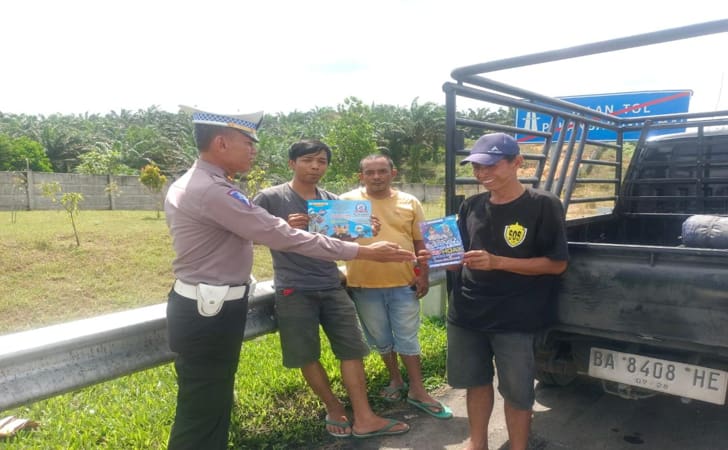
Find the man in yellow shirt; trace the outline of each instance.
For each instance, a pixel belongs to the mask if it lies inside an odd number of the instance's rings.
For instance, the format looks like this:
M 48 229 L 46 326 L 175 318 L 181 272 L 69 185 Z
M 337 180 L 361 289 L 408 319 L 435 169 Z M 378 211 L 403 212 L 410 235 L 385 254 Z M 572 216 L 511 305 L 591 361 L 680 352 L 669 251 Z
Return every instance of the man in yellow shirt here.
M 448 407 L 432 398 L 425 389 L 422 378 L 418 334 L 420 323 L 420 308 L 419 299 L 426 294 L 429 288 L 427 267 L 414 267 L 414 262 L 394 263 L 378 263 L 359 261 L 347 261 L 347 284 L 355 302 L 364 333 L 370 345 L 379 352 L 390 374 L 390 383 L 380 394 L 387 401 L 398 401 L 409 390 L 406 401 L 438 419 L 448 419 L 453 416 Z M 363 186 L 344 194 L 339 198 L 349 200 L 365 199 L 371 202 L 373 215 L 379 219 L 381 227 L 377 237 L 358 239 L 362 244 L 380 240 L 386 240 L 398 243 L 402 248 L 415 252 L 425 248 L 418 222 L 425 221 L 422 206 L 416 197 L 392 188 L 391 183 L 397 172 L 390 157 L 383 154 L 374 154 L 361 159 L 359 177 Z M 404 380 L 399 368 L 398 354 L 409 374 L 409 386 Z

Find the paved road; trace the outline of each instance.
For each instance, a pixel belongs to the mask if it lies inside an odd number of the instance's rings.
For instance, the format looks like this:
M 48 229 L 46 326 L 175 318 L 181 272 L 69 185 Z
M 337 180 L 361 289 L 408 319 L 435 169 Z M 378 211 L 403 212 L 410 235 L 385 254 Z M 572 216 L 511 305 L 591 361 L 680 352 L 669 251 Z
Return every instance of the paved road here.
M 568 387 L 537 387 L 537 402 L 535 406 L 530 450 L 705 450 L 728 449 L 728 408 L 695 401 L 686 405 L 674 397 L 655 397 L 637 401 L 624 399 L 603 393 L 598 383 L 588 380 L 578 380 Z M 444 389 L 435 396 L 449 404 L 456 416 L 451 420 L 441 421 L 419 412 L 405 403 L 398 404 L 383 415 L 410 422 L 413 430 L 402 436 L 363 440 L 329 440 L 320 450 L 457 450 L 462 449 L 468 434 L 464 390 Z M 502 401 L 498 395 L 489 433 L 490 449 L 507 450 L 507 434 L 502 412 Z

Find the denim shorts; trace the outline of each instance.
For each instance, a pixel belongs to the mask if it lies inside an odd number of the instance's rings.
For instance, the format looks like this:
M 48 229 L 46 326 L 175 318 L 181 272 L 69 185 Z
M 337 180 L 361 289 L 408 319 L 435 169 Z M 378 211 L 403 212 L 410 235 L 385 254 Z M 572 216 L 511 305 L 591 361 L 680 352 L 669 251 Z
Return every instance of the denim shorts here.
M 411 290 L 408 285 L 403 287 L 383 288 L 352 288 L 351 293 L 355 303 L 366 339 L 370 345 L 380 353 L 388 353 L 393 351 L 403 355 L 419 355 L 421 350 L 418 338 L 418 333 L 420 325 L 420 304 L 415 292 Z
M 294 289 L 276 289 L 275 308 L 277 318 L 283 358 L 283 366 L 290 368 L 300 368 L 319 360 L 321 352 L 319 325 L 322 327 L 328 338 L 333 352 L 337 359 L 342 360 L 361 359 L 369 353 L 369 348 L 364 341 L 354 305 L 346 290 L 341 288 L 316 291 L 298 291 Z
M 493 333 L 467 329 L 447 323 L 447 369 L 448 383 L 454 388 L 469 388 L 492 384 L 494 377 L 494 358 L 498 376 L 498 390 L 504 399 L 517 409 L 528 410 L 532 408 L 535 398 L 534 384 L 535 366 L 533 349 L 534 335 L 530 333 L 509 332 Z

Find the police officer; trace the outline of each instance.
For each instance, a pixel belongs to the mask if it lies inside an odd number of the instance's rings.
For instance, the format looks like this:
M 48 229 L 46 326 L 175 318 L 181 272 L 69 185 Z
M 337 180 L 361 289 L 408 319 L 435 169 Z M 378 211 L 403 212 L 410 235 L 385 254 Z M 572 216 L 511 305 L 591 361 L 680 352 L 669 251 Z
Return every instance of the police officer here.
M 199 157 L 188 171 L 170 186 L 165 201 L 166 218 L 176 255 L 172 265 L 176 280 L 168 298 L 167 314 L 170 349 L 177 354 L 175 361 L 178 389 L 176 413 L 168 444 L 168 449 L 226 449 L 227 445 L 235 376 L 245 329 L 253 254 L 253 243 L 265 245 L 275 250 L 296 252 L 306 256 L 327 260 L 369 259 L 383 262 L 413 260 L 414 254 L 391 242 L 378 242 L 363 246 L 292 228 L 283 220 L 254 205 L 230 180 L 236 174 L 248 171 L 256 154 L 257 133 L 264 112 L 244 115 L 215 114 L 187 107 L 180 107 L 192 116 Z

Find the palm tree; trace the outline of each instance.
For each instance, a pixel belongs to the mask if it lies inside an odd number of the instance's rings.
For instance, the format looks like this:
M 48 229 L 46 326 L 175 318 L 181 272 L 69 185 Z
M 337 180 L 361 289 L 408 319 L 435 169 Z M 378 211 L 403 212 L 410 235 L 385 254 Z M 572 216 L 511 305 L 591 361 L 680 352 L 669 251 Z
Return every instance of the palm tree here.
M 403 109 L 399 117 L 395 117 L 397 126 L 389 130 L 394 132 L 391 137 L 401 149 L 401 158 L 406 161 L 407 169 L 407 182 L 420 182 L 422 178 L 421 167 L 427 161 L 439 162 L 439 152 L 444 146 L 445 122 L 445 112 L 443 107 L 430 102 L 420 105 L 416 97 L 410 105 L 409 109 Z
M 42 122 L 42 126 L 40 134 L 40 141 L 43 146 L 55 172 L 70 172 L 78 163 L 78 155 L 82 153 L 86 147 L 84 140 L 77 130 L 79 129 L 73 121 L 58 115 L 53 115 Z

